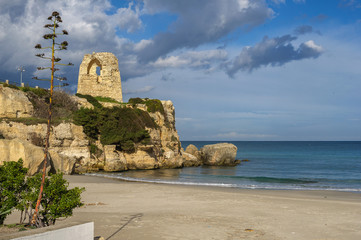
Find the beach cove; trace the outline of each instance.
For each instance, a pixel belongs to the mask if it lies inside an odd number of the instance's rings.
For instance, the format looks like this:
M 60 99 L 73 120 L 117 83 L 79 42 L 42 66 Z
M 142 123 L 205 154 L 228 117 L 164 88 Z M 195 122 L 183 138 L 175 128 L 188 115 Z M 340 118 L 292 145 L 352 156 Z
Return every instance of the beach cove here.
M 64 220 L 59 220 L 56 225 L 67 225 L 94 221 L 96 237 L 102 236 L 106 239 L 127 239 L 132 240 L 151 239 L 168 239 L 172 240 L 181 239 L 259 239 L 326 240 L 356 240 L 361 239 L 361 197 L 360 193 L 326 191 L 256 190 L 229 188 L 173 185 L 122 181 L 100 177 L 79 175 L 64 176 L 70 183 L 70 187 L 85 187 L 86 191 L 82 195 L 85 206 L 75 210 L 73 216 Z M 6 220 L 9 224 L 18 221 L 18 213 L 14 213 Z

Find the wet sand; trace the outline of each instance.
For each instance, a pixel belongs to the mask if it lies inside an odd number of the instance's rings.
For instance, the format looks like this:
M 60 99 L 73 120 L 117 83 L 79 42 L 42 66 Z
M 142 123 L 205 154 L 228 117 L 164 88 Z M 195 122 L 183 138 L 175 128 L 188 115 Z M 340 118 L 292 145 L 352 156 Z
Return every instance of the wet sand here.
M 325 191 L 291 191 L 261 190 L 245 190 L 229 188 L 186 186 L 127 182 L 91 176 L 72 175 L 64 177 L 70 182 L 70 187 L 86 187 L 86 192 L 81 196 L 85 206 L 75 210 L 73 216 L 66 219 L 58 221 L 56 225 L 66 225 L 93 221 L 95 225 L 95 236 L 106 239 L 139 240 L 147 239 L 151 240 L 167 239 L 171 240 L 190 239 L 215 239 L 219 240 L 250 239 L 335 240 L 361 240 L 361 193 L 356 193 Z M 19 217 L 14 214 L 6 220 L 6 224 L 17 222 Z

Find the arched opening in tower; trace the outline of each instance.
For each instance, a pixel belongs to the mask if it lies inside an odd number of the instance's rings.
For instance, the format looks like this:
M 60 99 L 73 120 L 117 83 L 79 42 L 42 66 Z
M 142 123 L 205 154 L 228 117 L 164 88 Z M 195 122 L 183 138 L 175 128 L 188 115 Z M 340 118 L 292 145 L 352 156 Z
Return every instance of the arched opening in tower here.
M 97 78 L 97 82 L 99 83 L 102 82 L 102 66 L 98 59 L 94 59 L 92 60 L 91 60 L 88 66 L 87 70 L 87 74 L 98 77 Z

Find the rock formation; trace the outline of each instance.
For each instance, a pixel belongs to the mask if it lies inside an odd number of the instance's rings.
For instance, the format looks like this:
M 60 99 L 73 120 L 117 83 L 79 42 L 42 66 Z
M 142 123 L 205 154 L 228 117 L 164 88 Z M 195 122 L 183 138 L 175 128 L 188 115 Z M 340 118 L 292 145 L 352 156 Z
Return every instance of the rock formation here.
M 27 97 L 26 96 L 24 92 L 13 89 L 8 87 L 4 87 L 0 83 L 0 118 L 13 118 L 28 117 L 32 116 L 33 112 L 33 107 L 31 103 Z
M 42 168 L 42 164 L 44 157 L 44 153 L 42 148 L 34 145 L 26 141 L 19 139 L 14 139 L 10 140 L 4 139 L 0 139 L 0 164 L 3 164 L 4 161 L 18 161 L 20 158 L 23 159 L 23 166 L 28 168 L 28 174 L 32 175 L 38 172 Z
M 76 164 L 80 165 L 85 162 L 91 167 L 90 161 L 91 163 L 89 148 L 89 142 L 81 126 L 77 126 L 71 123 L 62 123 L 53 127 L 53 130 L 50 136 L 50 141 L 49 154 L 52 161 L 52 166 L 54 171 L 60 171 L 66 174 L 74 173 Z M 0 134 L 5 139 L 0 139 L 3 145 L 9 140 L 19 141 L 22 143 L 26 142 L 23 147 L 24 149 L 31 148 L 30 145 L 40 149 L 43 152 L 44 141 L 46 132 L 46 124 L 26 125 L 22 123 L 2 121 L 0 124 Z M 37 168 L 44 158 L 43 153 L 40 158 L 39 155 L 30 157 L 31 156 L 26 154 L 22 157 L 25 162 L 32 162 L 33 168 Z M 0 148 L 0 161 L 6 161 L 6 159 L 18 159 L 18 153 L 14 149 L 5 157 L 4 153 L 9 151 L 4 148 Z
M 237 152 L 237 148 L 235 145 L 228 143 L 217 143 L 219 144 L 205 145 L 205 146 L 201 148 L 201 156 L 202 162 L 204 165 L 217 166 L 234 166 L 240 163 L 239 162 L 239 161 L 235 159 L 236 157 Z

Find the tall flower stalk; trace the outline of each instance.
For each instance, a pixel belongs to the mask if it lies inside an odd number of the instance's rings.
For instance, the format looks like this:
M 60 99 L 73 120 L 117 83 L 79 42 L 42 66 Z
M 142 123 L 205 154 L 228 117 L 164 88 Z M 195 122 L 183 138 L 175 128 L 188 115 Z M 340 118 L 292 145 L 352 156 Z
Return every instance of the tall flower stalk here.
M 48 109 L 48 114 L 47 129 L 45 146 L 44 151 L 43 170 L 42 175 L 42 179 L 39 193 L 37 202 L 35 208 L 31 223 L 34 226 L 39 226 L 38 215 L 39 210 L 42 198 L 45 179 L 46 173 L 46 168 L 48 161 L 48 154 L 50 133 L 51 129 L 52 109 L 52 101 L 54 85 L 54 79 L 58 79 L 60 81 L 64 81 L 67 79 L 64 77 L 55 76 L 55 72 L 59 70 L 54 66 L 60 65 L 65 66 L 69 66 L 73 65 L 72 63 L 64 64 L 60 63 L 61 59 L 55 56 L 57 51 L 66 50 L 69 42 L 65 41 L 57 44 L 56 39 L 59 35 L 68 35 L 68 33 L 65 29 L 58 33 L 59 23 L 62 23 L 62 20 L 58 12 L 54 11 L 51 16 L 48 17 L 48 19 L 51 23 L 43 27 L 49 29 L 50 33 L 43 36 L 44 39 L 52 41 L 51 46 L 42 47 L 39 43 L 34 47 L 39 50 L 44 49 L 51 49 L 51 57 L 46 55 L 45 53 L 36 54 L 37 57 L 51 61 L 51 67 L 39 67 L 36 69 L 40 70 L 51 69 L 51 79 L 41 79 L 37 77 L 33 77 L 33 79 L 44 81 L 50 81 L 50 93 Z

